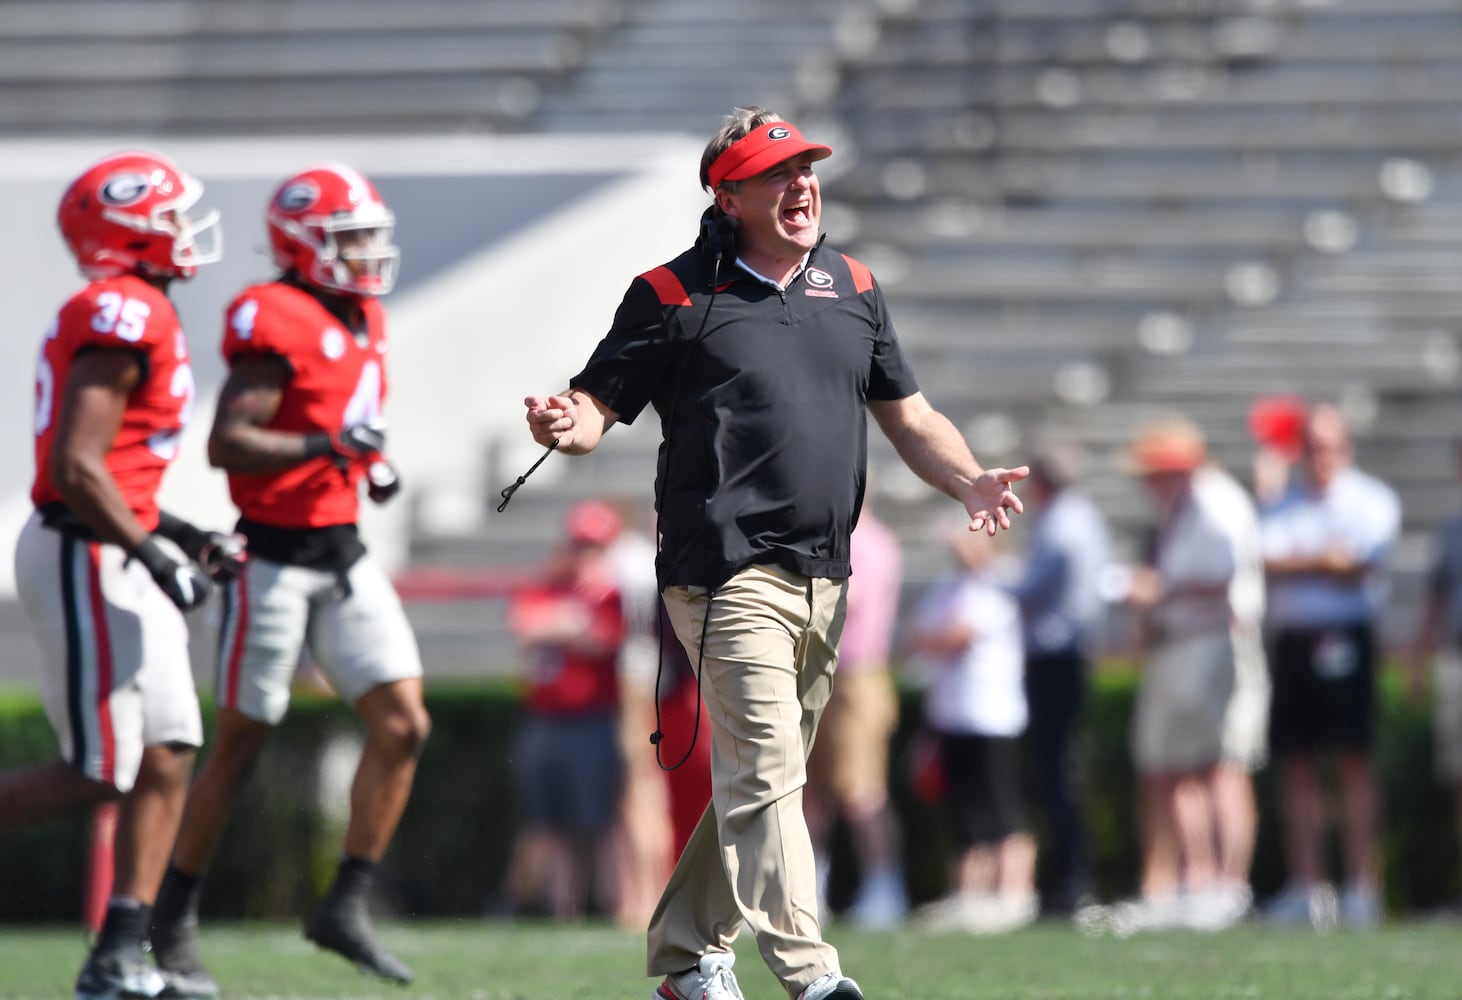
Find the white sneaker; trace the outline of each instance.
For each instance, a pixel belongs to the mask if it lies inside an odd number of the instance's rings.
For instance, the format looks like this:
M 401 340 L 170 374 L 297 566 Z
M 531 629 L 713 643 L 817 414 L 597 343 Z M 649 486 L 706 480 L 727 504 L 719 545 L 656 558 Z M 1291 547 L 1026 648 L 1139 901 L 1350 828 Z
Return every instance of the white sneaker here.
M 798 995 L 797 1000 L 864 1000 L 864 996 L 855 981 L 836 973 L 827 973 L 803 989 Z
M 1038 897 L 1033 893 L 1014 896 L 993 895 L 980 898 L 977 906 L 971 907 L 966 913 L 965 931 L 973 934 L 988 935 L 1008 933 L 1033 923 L 1039 912 Z
M 1351 930 L 1366 931 L 1377 929 L 1383 920 L 1383 909 L 1379 893 L 1375 887 L 1366 885 L 1350 885 L 1340 896 L 1338 902 L 1338 916 L 1340 924 Z
M 1252 893 L 1248 885 L 1240 883 L 1216 883 L 1203 889 L 1185 894 L 1181 899 L 1181 923 L 1187 928 L 1203 932 L 1218 932 L 1234 926 L 1246 918 L 1251 909 Z
M 892 929 L 902 923 L 908 911 L 908 901 L 902 879 L 896 871 L 874 872 L 864 881 L 850 910 L 851 921 L 858 927 L 867 930 L 883 930 Z
M 1183 903 L 1177 893 L 1153 897 L 1140 897 L 1104 906 L 1093 905 L 1078 910 L 1075 919 L 1078 926 L 1085 933 L 1096 936 L 1109 934 L 1122 939 L 1141 932 L 1173 929 L 1183 925 Z
M 917 929 L 931 931 L 964 930 L 972 921 L 976 912 L 983 907 L 985 898 L 983 894 L 956 891 L 921 906 L 911 915 L 910 922 Z
M 735 962 L 735 953 L 711 953 L 701 957 L 696 968 L 680 973 L 668 975 L 652 995 L 651 1000 L 745 1000 L 732 970 Z
M 912 917 L 911 924 L 919 929 L 934 931 L 956 931 L 981 935 L 1006 933 L 1028 925 L 1035 920 L 1039 912 L 1038 898 L 1033 892 L 1016 896 L 1001 896 L 987 893 L 961 892 L 952 894 L 920 908 Z

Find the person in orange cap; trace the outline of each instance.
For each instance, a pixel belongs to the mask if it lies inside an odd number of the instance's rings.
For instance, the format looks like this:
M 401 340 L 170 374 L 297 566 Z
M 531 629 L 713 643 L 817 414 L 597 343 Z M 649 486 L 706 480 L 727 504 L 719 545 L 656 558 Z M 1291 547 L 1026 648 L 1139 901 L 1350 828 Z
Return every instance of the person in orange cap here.
M 1260 629 L 1265 593 L 1255 508 L 1239 483 L 1209 461 L 1202 433 L 1188 419 L 1171 418 L 1147 425 L 1136 435 L 1129 452 L 1131 470 L 1142 478 L 1156 515 L 1154 541 L 1145 564 L 1132 572 L 1128 602 L 1141 614 L 1146 648 L 1132 731 L 1132 752 L 1141 783 L 1146 861 L 1151 865 L 1153 848 L 1165 841 L 1177 845 L 1178 886 L 1159 895 L 1149 883 L 1142 901 L 1113 909 L 1116 932 L 1176 926 L 1219 931 L 1247 915 L 1252 899 L 1248 877 L 1257 823 L 1249 772 L 1263 762 L 1269 690 Z

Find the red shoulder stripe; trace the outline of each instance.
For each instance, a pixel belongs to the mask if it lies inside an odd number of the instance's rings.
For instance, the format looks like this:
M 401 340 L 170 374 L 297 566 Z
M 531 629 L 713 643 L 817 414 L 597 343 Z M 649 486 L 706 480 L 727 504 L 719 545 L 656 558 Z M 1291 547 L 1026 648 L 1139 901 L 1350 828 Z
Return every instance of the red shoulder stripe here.
M 873 289 L 873 276 L 868 268 L 853 258 L 843 254 L 844 259 L 853 277 L 855 290 L 860 294 Z
M 662 305 L 690 306 L 691 301 L 681 282 L 667 266 L 661 266 L 639 276 L 649 283 L 656 293 Z

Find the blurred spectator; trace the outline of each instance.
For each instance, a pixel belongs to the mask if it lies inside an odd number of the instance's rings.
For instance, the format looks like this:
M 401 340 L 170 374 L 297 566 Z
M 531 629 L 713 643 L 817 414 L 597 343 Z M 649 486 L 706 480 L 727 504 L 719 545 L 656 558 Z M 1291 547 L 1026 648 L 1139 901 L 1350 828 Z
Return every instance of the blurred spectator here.
M 1138 434 L 1131 451 L 1133 469 L 1142 477 L 1156 514 L 1156 532 L 1148 564 L 1133 571 L 1127 600 L 1144 615 L 1145 657 L 1132 731 L 1134 763 L 1140 778 L 1147 872 L 1141 904 L 1117 911 L 1118 932 L 1173 925 L 1220 931 L 1246 916 L 1253 898 L 1248 884 L 1257 820 L 1249 771 L 1263 762 L 1269 689 L 1261 636 L 1264 584 L 1256 511 L 1239 483 L 1208 461 L 1203 437 L 1192 422 L 1179 418 L 1152 423 Z M 1156 852 L 1171 844 L 1177 852 L 1178 891 L 1163 894 L 1152 878 Z
M 618 655 L 620 701 L 619 738 L 624 770 L 615 845 L 616 918 L 624 927 L 641 927 L 648 921 L 670 869 L 671 837 L 664 818 L 669 809 L 666 784 L 647 738 L 655 726 L 655 685 L 659 657 L 657 616 L 659 596 L 654 567 L 656 547 L 648 532 L 634 528 L 641 516 L 640 506 L 627 501 L 614 504 L 626 526 L 607 549 L 606 559 L 620 595 L 626 630 Z
M 1257 446 L 1252 465 L 1253 489 L 1260 508 L 1271 506 L 1282 498 L 1288 486 L 1290 471 L 1302 452 L 1305 418 L 1308 407 L 1302 398 L 1288 394 L 1261 396 L 1253 401 L 1248 412 L 1249 431 Z
M 1032 461 L 1028 487 L 1035 523 L 1023 575 L 1013 591 L 1021 610 L 1025 657 L 1024 681 L 1030 716 L 1026 742 L 1033 797 L 1044 815 L 1051 883 L 1041 902 L 1043 913 L 1071 913 L 1092 899 L 1093 883 L 1083 818 L 1072 777 L 1072 740 L 1084 706 L 1090 666 L 1103 638 L 1104 606 L 1099 583 L 1110 556 L 1107 527 L 1094 504 L 1073 488 L 1078 457 L 1073 448 L 1047 447 Z
M 1381 601 L 1381 564 L 1399 532 L 1401 508 L 1394 490 L 1352 466 L 1353 450 L 1343 416 L 1334 406 L 1316 405 L 1307 415 L 1297 480 L 1262 517 L 1263 547 L 1270 588 L 1270 626 L 1275 684 L 1271 742 L 1279 762 L 1288 884 L 1266 908 L 1266 918 L 1281 924 L 1328 924 L 1336 917 L 1336 897 L 1323 878 L 1321 862 L 1325 811 L 1315 765 L 1318 752 L 1336 751 L 1346 884 L 1338 900 L 1338 917 L 1349 927 L 1370 928 L 1382 919 L 1377 858 L 1378 798 L 1373 778 L 1374 690 L 1378 650 L 1375 624 Z
M 990 565 L 996 546 L 961 523 L 948 529 L 948 538 L 960 569 L 933 584 L 917 606 L 909 639 L 911 651 L 927 659 L 933 671 L 925 702 L 926 723 L 938 737 L 958 853 L 952 865 L 950 894 L 917 910 L 914 925 L 927 929 L 948 929 L 979 933 L 1001 933 L 1034 921 L 1039 908 L 1034 886 L 1036 845 L 1025 824 L 1019 775 L 1019 738 L 1029 720 L 1024 689 L 1020 613 L 1014 600 L 996 578 Z
M 1436 537 L 1436 556 L 1430 576 L 1429 593 L 1415 645 L 1410 658 L 1409 690 L 1413 700 L 1420 702 L 1425 696 L 1428 665 L 1432 668 L 1434 680 L 1433 703 L 1434 764 L 1437 778 L 1455 790 L 1455 829 L 1462 849 L 1462 511 L 1441 526 Z M 1462 473 L 1462 444 L 1457 451 L 1458 470 Z
M 509 609 L 509 626 L 531 661 L 526 704 L 514 756 L 522 823 L 510 872 L 510 887 L 516 909 L 531 912 L 541 907 L 558 920 L 582 917 L 597 900 L 590 897 L 607 837 L 617 817 L 622 773 L 618 726 L 619 704 L 618 659 L 626 628 L 621 599 L 607 550 L 622 530 L 622 519 L 614 508 L 600 501 L 584 501 L 572 507 L 565 521 L 565 543 L 553 554 L 543 583 L 516 593 Z
M 691 663 L 667 616 L 661 618 L 661 665 L 658 702 L 658 731 L 662 738 L 657 748 L 657 758 L 666 780 L 669 796 L 672 865 L 678 862 L 710 801 L 711 787 L 712 731 L 703 693 L 701 672 Z
M 625 529 L 610 546 L 608 556 L 620 588 L 626 620 L 626 636 L 619 655 L 621 703 L 620 739 L 626 767 L 617 845 L 618 920 L 627 927 L 647 925 L 670 873 L 710 798 L 710 728 L 691 663 L 662 610 L 654 567 L 656 548 L 648 533 Z M 657 746 L 648 741 L 652 732 L 661 732 L 662 740 Z M 621 510 L 632 524 L 633 511 L 626 504 Z
M 808 765 L 808 785 L 804 795 L 804 809 L 816 852 L 821 898 L 825 900 L 831 835 L 835 817 L 841 816 L 850 833 L 859 865 L 860 883 L 849 913 L 854 924 L 867 929 L 888 928 L 900 923 L 909 908 L 900 859 L 900 835 L 888 794 L 889 743 L 898 722 L 898 700 L 888 666 L 902 579 L 900 543 L 891 529 L 871 513 L 866 501 L 849 543 L 852 574 L 849 582 L 846 619 L 832 692 Z

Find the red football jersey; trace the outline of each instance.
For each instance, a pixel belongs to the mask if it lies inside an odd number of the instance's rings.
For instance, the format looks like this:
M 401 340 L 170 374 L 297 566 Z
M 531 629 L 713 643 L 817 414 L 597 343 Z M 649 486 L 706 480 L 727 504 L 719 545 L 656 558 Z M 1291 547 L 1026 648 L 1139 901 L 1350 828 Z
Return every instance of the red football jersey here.
M 375 298 L 362 299 L 366 337 L 359 341 L 311 294 L 293 286 L 276 282 L 251 286 L 234 300 L 227 311 L 222 353 L 230 365 L 249 355 L 278 355 L 287 361 L 292 370 L 278 409 L 267 426 L 276 430 L 303 433 L 336 431 L 345 426 L 379 419 L 386 392 L 385 359 L 387 348 L 383 308 Z M 265 473 L 228 473 L 230 494 L 243 515 L 260 523 L 283 528 L 310 528 L 355 523 L 359 511 L 359 484 L 369 463 L 361 459 L 342 468 L 333 456 L 323 456 L 282 471 Z
M 144 528 L 154 530 L 159 520 L 157 493 L 167 465 L 177 456 L 179 436 L 191 413 L 195 392 L 187 345 L 173 304 L 161 290 L 132 274 L 95 281 L 67 301 L 47 333 L 38 361 L 34 418 L 36 474 L 31 495 L 36 506 L 63 500 L 51 481 L 49 466 L 59 407 L 74 357 L 87 347 L 131 349 L 144 359 L 143 378 L 128 395 L 121 424 L 105 462 L 125 501 Z

